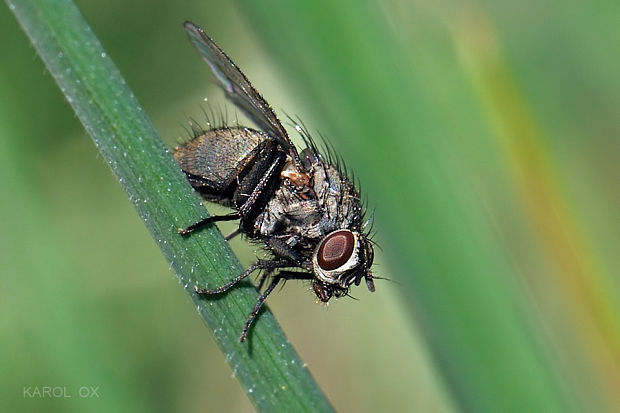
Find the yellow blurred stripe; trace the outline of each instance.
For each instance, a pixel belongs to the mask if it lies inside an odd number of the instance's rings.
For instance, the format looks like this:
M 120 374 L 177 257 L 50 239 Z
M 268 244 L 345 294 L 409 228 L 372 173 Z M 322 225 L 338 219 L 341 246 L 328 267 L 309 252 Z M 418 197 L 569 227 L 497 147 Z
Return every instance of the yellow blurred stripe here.
M 557 286 L 567 293 L 569 311 L 564 318 L 573 329 L 572 334 L 581 341 L 583 352 L 580 356 L 595 369 L 595 373 L 605 386 L 609 401 L 620 406 L 620 396 L 617 391 L 620 387 L 620 337 L 619 318 L 614 309 L 614 303 L 608 292 L 612 288 L 606 285 L 606 279 L 579 227 L 559 183 L 553 162 L 546 147 L 544 137 L 537 123 L 501 55 L 495 31 L 485 14 L 478 13 L 474 16 L 470 15 L 459 21 L 453 35 L 469 76 L 475 88 L 483 108 L 518 189 L 518 196 L 523 203 L 523 208 L 535 229 L 535 235 L 544 255 L 551 265 Z

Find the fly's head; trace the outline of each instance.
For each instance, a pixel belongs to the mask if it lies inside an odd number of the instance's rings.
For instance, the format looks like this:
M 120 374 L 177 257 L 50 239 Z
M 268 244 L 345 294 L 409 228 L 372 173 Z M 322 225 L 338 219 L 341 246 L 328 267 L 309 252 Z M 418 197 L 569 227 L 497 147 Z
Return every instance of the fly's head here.
M 338 298 L 348 294 L 349 287 L 354 284 L 359 285 L 363 277 L 370 292 L 374 292 L 375 288 L 373 278 L 370 270 L 374 257 L 372 245 L 364 233 L 342 229 L 330 233 L 323 238 L 314 252 L 312 261 L 314 274 L 313 289 L 319 300 L 323 302 L 328 302 L 332 296 Z

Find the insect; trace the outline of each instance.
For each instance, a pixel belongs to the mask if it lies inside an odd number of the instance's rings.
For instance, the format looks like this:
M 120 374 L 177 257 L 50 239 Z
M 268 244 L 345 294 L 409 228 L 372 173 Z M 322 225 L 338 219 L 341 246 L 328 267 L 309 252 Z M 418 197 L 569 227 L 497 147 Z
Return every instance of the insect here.
M 223 127 L 194 132 L 194 139 L 175 149 L 173 155 L 192 186 L 204 199 L 232 208 L 234 212 L 226 215 L 212 216 L 178 231 L 185 236 L 198 229 L 219 221 L 239 220 L 239 227 L 230 237 L 243 233 L 252 241 L 261 242 L 270 254 L 269 259 L 260 259 L 240 274 L 225 284 L 213 289 L 194 287 L 197 294 L 221 294 L 256 271 L 262 271 L 257 287 L 260 292 L 268 278 L 269 284 L 260 295 L 243 328 L 240 341 L 245 341 L 249 329 L 266 299 L 279 283 L 288 280 L 308 280 L 320 302 L 347 295 L 351 285 L 359 285 L 363 278 L 370 292 L 375 290 L 371 267 L 374 255 L 372 243 L 364 229 L 364 209 L 359 192 L 339 166 L 339 158 L 330 150 L 327 159 L 322 155 L 304 127 L 296 126 L 307 147 L 298 152 L 272 109 L 233 62 L 201 28 L 188 21 L 183 24 L 190 40 L 230 100 L 256 124 L 261 131 L 245 127 Z

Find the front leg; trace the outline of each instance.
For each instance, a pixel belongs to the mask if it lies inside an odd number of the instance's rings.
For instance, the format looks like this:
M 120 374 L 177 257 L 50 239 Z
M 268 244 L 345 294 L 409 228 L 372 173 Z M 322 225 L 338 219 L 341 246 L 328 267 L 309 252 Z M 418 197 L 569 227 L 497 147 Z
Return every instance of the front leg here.
M 248 317 L 245 324 L 240 337 L 240 342 L 244 342 L 250 327 L 257 316 L 267 298 L 281 280 L 299 279 L 308 280 L 314 279 L 310 273 L 287 271 L 282 271 L 274 276 L 273 280 L 263 293 L 259 297 L 254 307 Z M 262 283 L 265 278 L 261 279 L 261 285 Z
M 254 271 L 263 269 L 270 273 L 275 269 L 290 266 L 290 263 L 285 260 L 279 259 L 274 260 L 259 260 L 233 279 L 221 286 L 212 289 L 202 288 L 195 286 L 194 289 L 197 294 L 204 295 L 211 295 L 223 293 L 253 273 Z

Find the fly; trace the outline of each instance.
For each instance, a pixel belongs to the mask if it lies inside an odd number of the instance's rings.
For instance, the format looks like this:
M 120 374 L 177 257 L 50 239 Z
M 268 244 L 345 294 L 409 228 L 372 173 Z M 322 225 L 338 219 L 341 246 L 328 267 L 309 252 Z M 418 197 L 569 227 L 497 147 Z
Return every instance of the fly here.
M 232 61 L 201 28 L 188 21 L 183 25 L 192 43 L 230 100 L 253 121 L 259 130 L 246 127 L 220 127 L 204 131 L 194 130 L 194 138 L 183 146 L 175 148 L 173 156 L 194 189 L 205 199 L 231 208 L 234 212 L 227 215 L 212 216 L 179 230 L 183 237 L 203 227 L 219 221 L 239 220 L 239 227 L 232 235 L 245 234 L 250 240 L 262 243 L 271 256 L 267 259 L 260 259 L 226 284 L 212 289 L 195 287 L 196 294 L 207 295 L 223 293 L 256 271 L 262 272 L 257 288 L 260 292 L 268 279 L 267 286 L 260 295 L 242 330 L 240 341 L 245 341 L 250 327 L 268 296 L 280 282 L 288 280 L 305 280 L 310 282 L 318 300 L 326 303 L 333 297 L 346 296 L 352 284 L 359 285 L 363 279 L 371 292 L 375 290 L 371 267 L 374 255 L 369 235 L 363 228 L 365 211 L 359 192 L 340 166 L 339 158 L 329 150 L 327 158 L 322 155 L 304 127 L 296 126 L 307 146 L 299 153 L 273 110 Z

